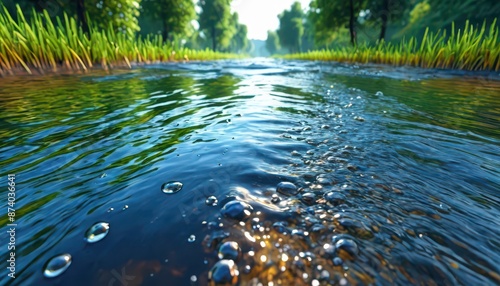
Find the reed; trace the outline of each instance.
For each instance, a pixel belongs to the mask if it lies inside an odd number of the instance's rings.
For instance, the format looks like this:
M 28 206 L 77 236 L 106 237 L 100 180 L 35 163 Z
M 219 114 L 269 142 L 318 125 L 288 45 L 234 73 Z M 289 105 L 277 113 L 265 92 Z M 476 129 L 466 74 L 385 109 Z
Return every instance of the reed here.
M 347 62 L 364 64 L 368 63 L 387 64 L 401 66 L 413 66 L 425 68 L 431 68 L 454 69 L 476 71 L 484 70 L 495 71 L 500 71 L 500 55 L 499 30 L 495 19 L 488 30 L 486 23 L 476 28 L 467 21 L 462 29 L 456 29 L 453 24 L 449 36 L 445 30 L 433 33 L 427 28 L 420 42 L 414 36 L 408 40 L 404 39 L 399 43 L 395 44 L 385 42 L 381 42 L 373 46 L 365 44 L 357 47 L 349 47 L 312 51 L 301 53 L 285 55 L 283 57 L 289 59 L 313 60 Z
M 47 71 L 52 71 L 56 72 L 62 70 L 85 71 L 97 65 L 107 70 L 115 66 L 130 66 L 134 64 L 170 61 L 195 60 L 214 60 L 241 57 L 233 54 L 214 52 L 210 50 L 193 50 L 182 48 L 174 48 L 170 43 L 165 43 L 160 35 L 141 38 L 131 38 L 122 33 L 116 33 L 111 25 L 107 30 L 101 30 L 91 26 L 90 31 L 87 35 L 77 24 L 76 20 L 66 15 L 53 21 L 47 12 L 35 13 L 30 19 L 26 19 L 19 6 L 17 6 L 17 14 L 14 18 L 5 7 L 0 6 L 0 75 L 13 74 L 21 71 L 31 74 L 36 71 L 40 73 Z

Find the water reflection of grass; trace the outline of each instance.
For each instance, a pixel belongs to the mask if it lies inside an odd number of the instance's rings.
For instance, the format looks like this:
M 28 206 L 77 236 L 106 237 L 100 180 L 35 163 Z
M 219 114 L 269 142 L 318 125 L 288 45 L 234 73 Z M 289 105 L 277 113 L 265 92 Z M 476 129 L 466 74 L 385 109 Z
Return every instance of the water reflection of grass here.
M 226 113 L 214 114 L 214 106 L 221 110 L 246 99 L 234 93 L 238 87 L 239 79 L 228 75 L 199 80 L 168 71 L 157 70 L 152 73 L 157 77 L 148 77 L 149 71 L 144 69 L 141 73 L 132 72 L 104 77 L 92 74 L 84 77 L 63 77 L 43 76 L 27 82 L 14 78 L 7 79 L 0 97 L 6 104 L 0 106 L 0 126 L 5 127 L 7 132 L 0 132 L 0 169 L 9 165 L 9 172 L 32 174 L 30 180 L 23 183 L 39 189 L 58 182 L 61 176 L 72 176 L 71 172 L 86 172 L 85 178 L 80 178 L 76 184 L 66 183 L 59 190 L 77 189 L 82 182 L 101 176 L 105 172 L 114 172 L 113 180 L 108 183 L 114 185 L 139 177 L 155 170 L 155 165 L 177 149 L 178 144 L 191 140 L 191 135 L 230 115 Z M 54 175 L 47 177 L 47 171 Z
M 402 80 L 398 79 L 365 77 L 361 82 L 357 76 L 337 75 L 331 79 L 347 86 L 357 88 L 369 93 L 369 98 L 377 98 L 376 92 L 381 92 L 386 96 L 384 100 L 395 99 L 407 109 L 398 110 L 394 108 L 390 108 L 385 104 L 369 105 L 368 111 L 381 114 L 385 111 L 389 111 L 390 116 L 413 122 L 420 122 L 440 126 L 454 130 L 468 131 L 500 139 L 500 133 L 497 127 L 500 120 L 500 104 L 498 97 L 499 81 L 468 77 L 462 77 L 458 81 L 456 77 L 446 78 L 432 78 L 415 81 Z M 388 100 L 387 104 L 393 104 Z
M 490 26 L 489 32 L 486 28 L 486 23 L 479 29 L 467 23 L 463 29 L 455 29 L 454 25 L 449 36 L 446 31 L 431 32 L 427 29 L 423 37 L 420 41 L 414 37 L 396 44 L 383 42 L 375 46 L 361 45 L 355 48 L 349 47 L 328 50 L 312 51 L 284 56 L 285 58 L 294 59 L 319 60 L 364 63 L 372 63 L 414 66 L 426 68 L 439 68 L 469 70 L 500 70 L 500 45 L 498 40 L 499 30 L 495 20 Z
M 94 65 L 99 65 L 105 69 L 115 66 L 130 66 L 134 63 L 148 63 L 162 61 L 197 60 L 210 60 L 239 57 L 241 56 L 204 50 L 197 51 L 184 48 L 176 49 L 171 45 L 163 42 L 161 36 L 133 39 L 124 34 L 116 33 L 111 27 L 107 30 L 91 29 L 90 34 L 85 34 L 78 26 L 75 19 L 65 16 L 63 20 L 58 19 L 57 23 L 53 23 L 46 10 L 43 14 L 33 13 L 32 19 L 27 20 L 18 6 L 17 19 L 10 14 L 5 7 L 0 7 L 0 74 L 10 74 L 22 71 L 29 73 L 37 72 L 67 70 L 74 71 L 91 69 Z

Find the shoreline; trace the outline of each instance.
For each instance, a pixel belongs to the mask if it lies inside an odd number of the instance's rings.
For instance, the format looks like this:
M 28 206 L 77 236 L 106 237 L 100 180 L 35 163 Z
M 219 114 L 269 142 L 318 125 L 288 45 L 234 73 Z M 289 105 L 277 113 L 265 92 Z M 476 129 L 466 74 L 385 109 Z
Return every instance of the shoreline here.
M 109 73 L 115 70 L 131 70 L 138 67 L 153 65 L 175 63 L 190 63 L 227 60 L 228 59 L 215 59 L 213 60 L 174 60 L 162 61 L 119 63 L 103 65 L 101 64 L 94 64 L 93 66 L 84 68 L 80 66 L 76 67 L 72 67 L 64 64 L 58 64 L 56 68 L 41 68 L 29 65 L 30 72 L 21 66 L 8 71 L 0 69 L 0 79 L 20 77 L 35 77 L 61 75 L 81 75 L 97 71 L 103 71 Z M 384 63 L 369 62 L 365 63 L 346 61 L 325 60 L 317 59 L 278 58 L 274 57 L 268 57 L 271 58 L 292 61 L 315 62 L 350 65 L 357 66 L 374 66 L 398 68 L 411 68 L 423 70 L 443 72 L 460 75 L 476 75 L 489 77 L 490 75 L 500 76 L 500 70 L 475 70 L 451 68 L 429 67 L 425 67 L 410 65 L 399 65 Z
M 95 64 L 92 66 L 83 68 L 82 66 L 72 67 L 61 63 L 57 65 L 55 69 L 53 67 L 43 68 L 36 67 L 32 65 L 28 65 L 29 71 L 25 68 L 21 66 L 10 70 L 6 70 L 0 69 L 0 79 L 4 78 L 17 77 L 32 76 L 34 77 L 52 75 L 64 75 L 85 74 L 94 71 L 103 71 L 110 72 L 114 70 L 123 70 L 125 69 L 130 70 L 137 67 L 156 64 L 177 63 L 187 63 L 192 61 L 186 60 L 179 61 L 177 60 L 170 60 L 168 61 L 140 62 L 123 63 L 102 65 L 103 64 Z M 191 62 L 197 62 L 196 60 Z

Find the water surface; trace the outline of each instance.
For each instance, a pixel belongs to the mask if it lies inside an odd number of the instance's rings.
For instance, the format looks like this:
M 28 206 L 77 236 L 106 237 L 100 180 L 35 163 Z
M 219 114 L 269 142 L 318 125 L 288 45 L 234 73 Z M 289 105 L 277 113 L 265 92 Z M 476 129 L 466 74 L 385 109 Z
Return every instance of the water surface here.
M 100 72 L 83 75 L 5 78 L 0 80 L 0 172 L 3 178 L 2 197 L 6 199 L 7 174 L 16 174 L 17 193 L 16 212 L 16 280 L 1 275 L 1 285 L 206 285 L 209 271 L 218 260 L 217 249 L 222 242 L 237 241 L 243 254 L 237 262 L 240 285 L 312 285 L 318 282 L 325 285 L 495 285 L 500 283 L 500 104 L 500 77 L 495 74 L 473 74 L 378 66 L 361 66 L 274 60 L 156 65 L 105 74 Z M 221 208 L 232 199 L 247 202 L 255 210 L 243 223 L 222 217 Z M 55 279 L 43 277 L 44 266 L 52 256 L 71 253 L 72 265 Z M 99 221 L 109 223 L 109 234 L 93 244 L 84 238 L 88 229 Z M 360 252 L 354 255 L 329 248 L 342 238 L 354 241 Z M 275 193 L 279 182 L 291 182 L 301 189 L 295 196 Z M 2 211 L 0 241 L 8 242 L 6 208 Z M 182 188 L 166 194 L 162 189 L 167 182 L 182 182 Z M 1 257 L 8 257 L 6 246 L 1 248 Z M 210 196 L 216 196 L 216 203 L 205 203 Z

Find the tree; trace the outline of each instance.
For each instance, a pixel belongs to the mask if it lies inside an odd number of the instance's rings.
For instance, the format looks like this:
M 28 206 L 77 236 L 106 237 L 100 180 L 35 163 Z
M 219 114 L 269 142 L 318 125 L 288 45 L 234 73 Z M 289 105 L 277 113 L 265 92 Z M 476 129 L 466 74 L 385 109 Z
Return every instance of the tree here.
M 496 0 L 475 0 L 453 1 L 449 1 L 427 0 L 431 8 L 431 12 L 424 23 L 434 26 L 438 23 L 444 26 L 448 26 L 453 22 L 462 23 L 469 19 L 472 24 L 482 24 L 485 19 L 491 22 L 494 18 L 498 18 L 500 7 L 500 1 Z
M 291 10 L 285 10 L 278 16 L 280 24 L 276 34 L 278 34 L 281 46 L 285 47 L 292 53 L 296 52 L 300 52 L 301 48 L 301 43 L 302 37 L 304 33 L 303 21 L 304 17 L 304 13 L 299 2 L 292 3 Z
M 380 32 L 379 39 L 380 41 L 385 40 L 387 27 L 389 22 L 394 22 L 402 19 L 408 16 L 409 10 L 411 3 L 407 0 L 372 0 L 368 2 L 368 8 L 367 6 L 369 12 L 366 18 L 369 21 L 373 23 L 378 23 L 380 18 Z
M 161 23 L 161 27 L 162 35 L 164 40 L 172 40 L 173 35 L 187 35 L 190 27 L 190 22 L 196 18 L 195 6 L 193 0 L 143 0 L 142 5 L 144 17 L 148 18 L 154 22 Z
M 36 0 L 25 0 L 19 1 L 5 0 L 3 3 L 11 13 L 15 11 L 15 4 L 19 4 L 21 8 L 25 13 L 25 17 L 30 17 L 33 8 L 37 13 L 46 10 L 52 18 L 63 15 L 63 13 L 67 13 L 71 17 L 76 17 L 80 25 L 84 32 L 88 32 L 90 23 L 96 28 L 107 29 L 112 26 L 116 31 L 124 33 L 130 36 L 134 36 L 136 32 L 140 30 L 138 23 L 139 9 L 141 0 L 66 0 L 42 1 Z
M 278 34 L 274 31 L 268 31 L 267 33 L 267 37 L 265 45 L 267 50 L 268 50 L 271 55 L 275 54 L 281 48 L 280 46 Z
M 124 33 L 131 37 L 133 37 L 140 28 L 138 24 L 138 17 L 140 14 L 139 10 L 140 6 L 140 0 L 116 0 L 112 1 L 94 0 L 80 0 L 84 1 L 85 9 L 89 16 L 92 24 L 102 29 L 107 29 L 111 26 L 118 32 Z
M 432 30 L 445 29 L 449 32 L 454 22 L 456 28 L 463 27 L 467 19 L 472 26 L 481 26 L 485 20 L 488 28 L 494 19 L 498 17 L 498 11 L 500 11 L 500 1 L 496 0 L 475 0 L 453 1 L 423 0 L 418 0 L 409 10 L 409 20 L 407 25 L 399 32 L 395 36 L 396 38 L 410 35 L 420 37 L 424 34 L 425 28 L 428 27 Z M 496 25 L 500 25 L 498 21 Z
M 230 4 L 231 0 L 202 0 L 198 3 L 202 10 L 199 16 L 199 22 L 200 28 L 208 37 L 212 42 L 212 48 L 214 51 L 228 47 L 231 39 L 235 32 L 235 28 L 230 25 L 231 19 Z
M 366 0 L 351 0 L 347 1 L 331 0 L 313 0 L 310 5 L 311 11 L 311 18 L 315 28 L 316 33 L 315 38 L 321 38 L 323 34 L 328 34 L 330 35 L 345 26 L 349 26 L 349 32 L 352 45 L 356 45 L 357 41 L 356 24 L 359 13 L 364 5 L 365 7 Z
M 234 28 L 235 32 L 231 40 L 229 50 L 232 52 L 238 53 L 247 51 L 249 46 L 249 41 L 247 37 L 248 30 L 247 26 L 239 23 L 239 17 L 237 13 L 235 12 L 232 16 L 231 20 L 231 24 Z
M 301 50 L 304 51 L 312 50 L 315 48 L 314 41 L 314 33 L 315 35 L 314 28 L 314 24 L 312 23 L 308 13 L 307 15 L 304 15 L 303 22 L 304 32 L 302 36 L 301 43 Z
M 77 19 L 85 34 L 89 32 L 89 27 L 86 15 L 85 2 L 84 0 L 77 0 L 75 1 L 76 7 L 76 13 Z

